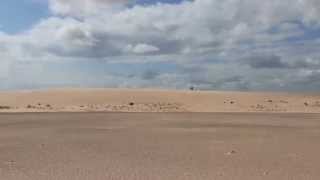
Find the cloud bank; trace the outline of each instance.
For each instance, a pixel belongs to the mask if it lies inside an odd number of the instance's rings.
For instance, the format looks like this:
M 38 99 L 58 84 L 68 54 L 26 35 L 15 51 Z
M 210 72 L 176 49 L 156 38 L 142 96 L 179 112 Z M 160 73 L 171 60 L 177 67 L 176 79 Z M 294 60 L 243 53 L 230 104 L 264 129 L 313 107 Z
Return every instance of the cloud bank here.
M 254 90 L 316 90 L 320 88 L 320 0 L 270 0 L 266 1 L 246 0 L 187 0 L 172 4 L 157 2 L 146 5 L 134 0 L 49 0 L 48 5 L 52 13 L 51 17 L 42 20 L 31 28 L 21 33 L 12 35 L 0 32 L 0 55 L 2 59 L 2 66 L 0 70 L 0 78 L 10 83 L 14 77 L 18 79 L 16 73 L 21 72 L 32 74 L 30 78 L 34 80 L 28 84 L 42 87 L 44 81 L 49 82 L 58 81 L 55 77 L 49 81 L 50 77 L 57 76 L 58 72 L 52 72 L 43 76 L 36 72 L 39 65 L 48 66 L 52 63 L 74 63 L 74 72 L 66 73 L 67 77 L 74 76 L 80 78 L 67 80 L 61 85 L 143 87 L 186 88 L 191 85 L 203 89 Z M 104 62 L 104 66 L 112 66 L 122 64 L 116 73 L 108 70 L 96 77 L 94 70 L 86 77 L 91 80 L 84 80 L 81 67 L 76 64 L 81 61 L 94 62 Z M 142 67 L 140 72 L 130 70 L 131 66 L 138 64 Z M 146 64 L 156 64 L 160 62 L 162 67 L 145 68 Z M 19 70 L 19 64 L 27 62 L 25 69 Z M 173 71 L 166 69 L 167 64 L 176 66 Z M 21 77 L 20 81 L 26 82 L 25 77 Z M 14 79 L 15 85 L 19 81 Z

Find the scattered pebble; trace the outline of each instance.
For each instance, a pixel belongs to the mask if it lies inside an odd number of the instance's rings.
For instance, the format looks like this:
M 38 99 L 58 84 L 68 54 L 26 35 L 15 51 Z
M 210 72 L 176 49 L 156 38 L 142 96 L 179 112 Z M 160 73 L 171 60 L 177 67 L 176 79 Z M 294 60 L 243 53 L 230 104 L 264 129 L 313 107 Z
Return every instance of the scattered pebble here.
M 231 151 L 226 153 L 226 155 L 232 155 L 238 153 L 234 150 Z

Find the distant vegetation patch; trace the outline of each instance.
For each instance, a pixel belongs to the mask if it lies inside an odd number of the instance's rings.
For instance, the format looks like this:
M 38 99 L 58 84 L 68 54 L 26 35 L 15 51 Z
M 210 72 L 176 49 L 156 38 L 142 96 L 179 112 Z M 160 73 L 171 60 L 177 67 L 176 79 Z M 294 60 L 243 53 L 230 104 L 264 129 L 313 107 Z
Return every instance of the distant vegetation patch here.
M 0 110 L 7 110 L 12 108 L 9 106 L 0 106 Z

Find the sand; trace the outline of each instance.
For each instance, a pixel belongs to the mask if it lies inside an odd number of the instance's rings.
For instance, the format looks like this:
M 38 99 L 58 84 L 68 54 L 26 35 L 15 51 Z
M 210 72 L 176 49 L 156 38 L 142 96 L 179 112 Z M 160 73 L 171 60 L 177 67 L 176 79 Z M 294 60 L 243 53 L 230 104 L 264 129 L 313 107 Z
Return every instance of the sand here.
M 272 180 L 279 179 L 283 180 L 320 179 L 320 94 L 302 94 L 250 92 L 179 91 L 160 90 L 98 89 L 55 89 L 55 90 L 0 92 L 0 180 L 110 180 L 144 179 L 161 180 L 165 179 L 184 180 L 212 179 L 231 180 Z
M 303 114 L 283 113 L 279 114 L 265 113 L 29 113 L 25 114 L 0 114 L 0 179 L 7 180 L 111 180 L 150 180 L 174 180 L 213 180 L 232 180 L 236 179 L 243 180 L 316 180 L 320 178 L 320 114 Z
M 152 90 L 106 89 L 56 89 L 54 90 L 30 91 L 4 92 L 0 92 L 0 112 L 289 112 L 312 113 L 320 113 L 320 94 L 303 94 L 248 92 L 226 92 L 204 91 L 186 91 Z

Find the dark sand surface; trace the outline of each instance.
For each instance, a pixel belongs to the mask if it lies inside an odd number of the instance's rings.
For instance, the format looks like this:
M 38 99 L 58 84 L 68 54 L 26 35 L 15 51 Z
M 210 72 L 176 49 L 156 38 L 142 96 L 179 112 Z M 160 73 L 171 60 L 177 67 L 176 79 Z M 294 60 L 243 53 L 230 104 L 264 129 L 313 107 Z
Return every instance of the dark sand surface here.
M 157 113 L 47 113 L 41 114 L 32 113 L 28 114 L 0 114 L 0 180 L 105 180 L 109 179 L 120 180 L 134 179 L 139 180 L 178 180 L 199 179 L 246 180 L 258 180 L 262 179 L 275 180 L 320 180 L 320 114 L 291 114 L 219 113 Z

